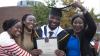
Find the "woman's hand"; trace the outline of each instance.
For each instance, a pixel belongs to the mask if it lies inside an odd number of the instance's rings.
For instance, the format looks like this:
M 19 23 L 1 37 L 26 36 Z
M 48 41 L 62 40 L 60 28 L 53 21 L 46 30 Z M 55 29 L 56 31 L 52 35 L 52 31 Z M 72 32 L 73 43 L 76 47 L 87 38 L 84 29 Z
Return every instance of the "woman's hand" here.
M 61 50 L 57 49 L 56 51 L 55 49 L 55 54 L 58 56 L 65 56 L 65 52 Z
M 42 50 L 40 49 L 33 49 L 30 53 L 35 56 L 41 55 L 42 54 Z
M 71 6 L 76 8 L 77 6 L 79 8 L 84 7 L 79 3 L 81 2 L 75 2 L 71 4 Z
M 87 11 L 84 6 L 81 6 L 83 5 L 79 2 L 75 2 L 71 4 L 72 7 L 77 8 L 77 6 L 80 10 L 81 8 L 81 12 L 82 10 L 85 14 Z

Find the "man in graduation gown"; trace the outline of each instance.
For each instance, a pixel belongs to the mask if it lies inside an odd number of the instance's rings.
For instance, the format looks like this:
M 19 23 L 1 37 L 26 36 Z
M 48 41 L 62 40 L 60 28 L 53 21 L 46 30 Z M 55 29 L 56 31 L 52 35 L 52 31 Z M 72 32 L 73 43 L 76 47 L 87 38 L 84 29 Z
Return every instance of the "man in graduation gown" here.
M 57 44 L 60 40 L 58 39 L 62 39 L 64 36 L 65 38 L 66 32 L 60 25 L 60 22 L 62 14 L 62 8 L 51 8 L 51 11 L 48 18 L 48 24 L 46 25 L 41 26 L 38 30 L 37 28 L 37 31 L 36 31 L 39 38 L 53 37 L 55 38 L 56 36 L 57 40 Z M 60 50 L 56 50 L 56 52 L 62 53 L 60 51 Z M 59 45 L 58 44 L 58 49 L 59 49 Z M 63 52 L 62 54 L 64 54 Z

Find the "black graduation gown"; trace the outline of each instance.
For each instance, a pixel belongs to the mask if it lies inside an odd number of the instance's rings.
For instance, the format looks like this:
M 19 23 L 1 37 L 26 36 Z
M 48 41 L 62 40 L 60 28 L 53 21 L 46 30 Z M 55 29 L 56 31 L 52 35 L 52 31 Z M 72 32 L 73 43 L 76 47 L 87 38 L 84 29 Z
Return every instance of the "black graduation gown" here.
M 60 32 L 57 36 L 57 39 L 58 43 L 57 41 L 58 45 L 58 49 L 62 49 L 59 47 L 59 43 L 60 39 L 65 37 L 66 35 L 66 31 L 64 30 Z M 42 37 L 42 29 L 40 28 L 39 27 L 36 31 L 37 37 Z M 45 32 L 45 31 L 44 30 L 44 32 Z
M 84 14 L 84 16 L 86 20 L 85 22 L 86 22 L 88 27 L 86 28 L 88 29 L 84 29 L 79 35 L 80 44 L 81 56 L 93 56 L 91 55 L 90 54 L 90 42 L 92 39 L 96 31 L 96 25 L 90 14 L 87 12 L 88 13 Z M 59 38 L 59 40 L 60 40 L 62 41 L 58 42 L 59 46 L 60 49 L 66 52 L 64 53 L 68 53 L 67 52 L 66 44 L 71 34 L 72 34 L 74 33 L 69 30 L 67 30 L 67 32 L 65 33 L 67 33 L 65 37 L 63 38 Z M 61 40 L 61 39 L 62 39 L 63 40 Z

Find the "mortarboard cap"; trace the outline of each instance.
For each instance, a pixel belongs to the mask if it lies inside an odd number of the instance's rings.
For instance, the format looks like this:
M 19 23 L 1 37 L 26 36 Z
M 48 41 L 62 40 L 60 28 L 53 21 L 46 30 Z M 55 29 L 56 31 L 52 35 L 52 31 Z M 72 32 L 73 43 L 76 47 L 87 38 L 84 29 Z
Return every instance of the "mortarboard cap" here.
M 62 8 L 56 8 L 52 7 L 51 10 L 50 15 L 52 15 L 58 17 L 62 17 Z

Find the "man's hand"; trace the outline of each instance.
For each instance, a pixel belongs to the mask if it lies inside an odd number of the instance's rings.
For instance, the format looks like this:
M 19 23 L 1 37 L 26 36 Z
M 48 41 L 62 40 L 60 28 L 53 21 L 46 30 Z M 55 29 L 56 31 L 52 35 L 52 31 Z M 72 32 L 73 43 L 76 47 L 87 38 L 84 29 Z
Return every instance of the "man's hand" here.
M 65 52 L 61 50 L 57 50 L 59 49 L 55 50 L 55 54 L 58 56 L 65 56 Z

